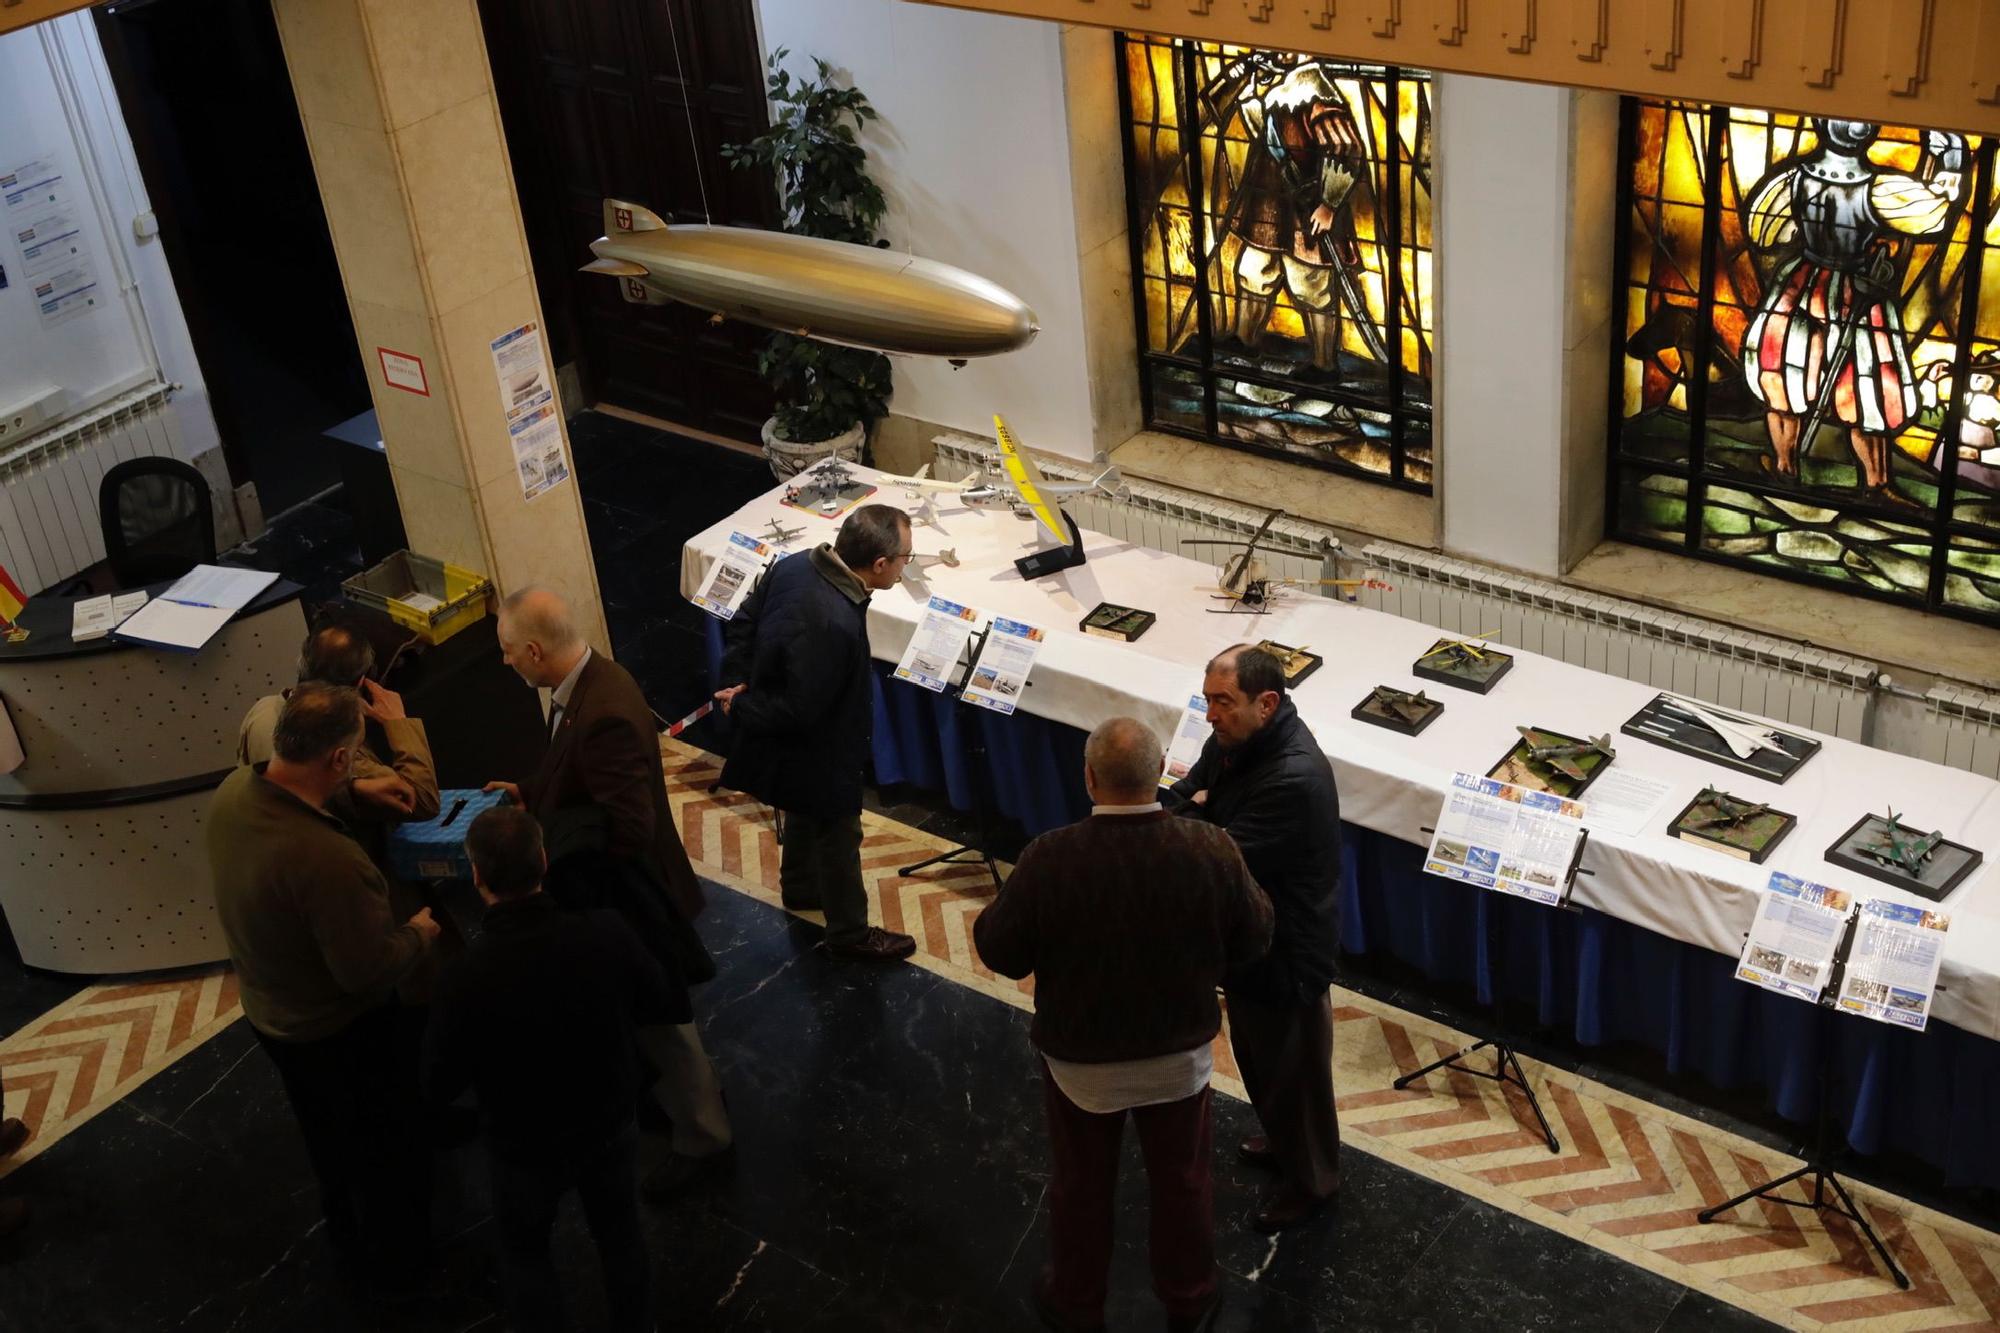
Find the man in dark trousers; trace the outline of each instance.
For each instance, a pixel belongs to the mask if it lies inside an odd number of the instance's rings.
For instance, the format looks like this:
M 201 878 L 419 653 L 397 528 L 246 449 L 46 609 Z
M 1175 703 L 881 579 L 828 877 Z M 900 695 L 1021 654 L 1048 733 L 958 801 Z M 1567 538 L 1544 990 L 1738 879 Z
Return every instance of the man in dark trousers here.
M 277 719 L 270 762 L 234 770 L 210 800 L 205 837 L 218 916 L 251 1028 L 279 1071 L 319 1185 L 329 1238 L 344 1260 L 397 1295 L 414 1291 L 428 1262 L 430 1158 L 394 988 L 424 961 L 440 932 L 427 907 L 398 924 L 381 871 L 326 807 L 348 780 L 363 731 L 363 703 L 354 689 L 308 681 L 293 688 Z
M 685 998 L 615 912 L 564 912 L 541 890 L 546 864 L 540 825 L 519 807 L 497 807 L 473 820 L 466 839 L 475 884 L 487 908 L 480 939 L 442 982 L 425 1046 L 424 1089 L 434 1106 L 446 1106 L 469 1086 L 476 1090 L 489 1160 L 504 1279 L 515 1328 L 530 1333 L 564 1327 L 560 1286 L 550 1254 L 550 1235 L 561 1196 L 574 1188 L 599 1252 L 613 1331 L 651 1330 L 650 1274 L 639 1213 L 634 1110 L 640 1089 L 635 1027 L 689 1021 Z
M 725 630 L 726 646 L 716 697 L 735 724 L 735 738 L 721 777 L 724 785 L 750 794 L 785 814 L 780 876 L 782 902 L 794 910 L 824 910 L 827 952 L 839 959 L 895 963 L 914 953 L 913 937 L 871 926 L 860 860 L 863 767 L 870 754 L 873 708 L 867 612 L 870 593 L 895 588 L 912 554 L 909 518 L 895 507 L 872 503 L 854 510 L 831 543 L 782 559 L 767 573 Z
M 1225 983 L 1232 1047 L 1246 1089 L 1265 1133 L 1238 1146 L 1240 1155 L 1281 1174 L 1253 1220 L 1259 1231 L 1278 1231 L 1306 1218 L 1339 1190 L 1339 1141 L 1331 1074 L 1333 1026 L 1330 992 L 1337 946 L 1341 863 L 1339 802 L 1330 763 L 1287 695 L 1282 666 L 1274 655 L 1248 645 L 1234 645 L 1208 663 L 1203 687 L 1212 733 L 1194 767 L 1169 793 L 1175 808 L 1228 830 L 1275 907 L 1273 946 L 1263 959 L 1233 971 Z
M 1121 1132 L 1128 1111 L 1136 1123 L 1151 1189 L 1151 1256 L 1155 1287 L 1174 1331 L 1206 1328 L 1217 1301 L 1211 1184 L 1211 1043 L 1221 1027 L 1215 992 L 1225 973 L 1263 955 L 1271 942 L 1273 910 L 1229 836 L 1213 826 L 1167 815 L 1159 799 L 1161 743 L 1142 723 L 1122 716 L 1098 725 L 1086 744 L 1084 779 L 1094 807 L 1087 820 L 1040 836 L 1028 845 L 1001 893 L 974 923 L 974 944 L 984 963 L 1005 977 L 1035 976 L 1034 1042 L 1043 1055 L 1050 1150 L 1050 1265 L 1035 1293 L 1043 1321 L 1061 1331 L 1102 1329 Z
M 567 845 L 585 820 L 596 821 L 597 837 L 588 872 L 556 884 L 556 873 L 569 858 L 553 850 L 552 891 L 567 906 L 611 906 L 620 911 L 645 943 L 687 983 L 709 980 L 714 968 L 691 924 L 704 905 L 702 890 L 678 836 L 667 799 L 656 720 L 637 682 L 626 669 L 593 651 L 579 632 L 569 603 L 553 590 L 531 586 L 506 597 L 496 629 L 506 662 L 530 685 L 551 691 L 550 737 L 545 755 L 527 784 L 489 783 L 487 789 L 504 788 L 540 820 L 552 850 Z M 672 1154 L 646 1181 L 649 1195 L 668 1196 L 728 1167 L 733 1160 L 733 1137 L 718 1078 L 692 1020 L 640 1028 L 640 1048 L 659 1074 L 650 1092 L 672 1124 Z M 579 881 L 600 886 L 601 898 L 578 900 L 569 887 Z

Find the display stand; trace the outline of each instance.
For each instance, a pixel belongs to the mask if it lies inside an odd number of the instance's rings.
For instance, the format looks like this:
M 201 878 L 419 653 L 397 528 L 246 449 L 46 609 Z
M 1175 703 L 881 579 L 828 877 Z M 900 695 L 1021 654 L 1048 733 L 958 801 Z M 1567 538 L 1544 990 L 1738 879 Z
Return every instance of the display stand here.
M 1066 511 L 1058 509 L 1070 532 L 1070 544 L 1045 549 L 1015 560 L 1014 564 L 1023 579 L 1033 581 L 1084 564 L 1086 558 L 1079 528 L 1074 519 Z
M 1754 1198 L 1816 1212 L 1829 1210 L 1851 1221 L 1871 1245 L 1900 1289 L 1910 1289 L 1911 1282 L 1853 1201 L 1830 1164 L 1839 1155 L 1833 1140 L 1832 1077 L 1836 1001 L 1859 919 L 1859 913 L 1850 916 L 1835 955 L 1835 962 L 1820 996 L 1818 1094 L 1814 1139 L 1799 1168 L 1704 1210 L 1696 1216 L 1704 1224 Z M 1810 1193 L 1806 1199 L 1781 1198 L 1776 1192 L 1785 1185 L 1810 1177 Z
M 1445 1069 L 1517 1087 L 1524 1094 L 1552 1154 L 1560 1152 L 1560 1144 L 1519 1061 L 1512 1036 L 1504 1021 L 1505 994 L 1500 966 L 1501 952 L 1498 939 L 1498 910 L 1487 913 L 1485 940 L 1490 964 L 1495 1035 L 1472 1044 L 1394 1080 L 1392 1086 L 1398 1091 L 1438 1070 Z M 1581 832 L 1564 880 L 1562 897 L 1556 905 L 1557 910 L 1578 911 L 1569 901 L 1579 872 L 1582 853 L 1588 841 L 1588 828 Z M 1492 1071 L 1465 1064 L 1466 1058 L 1487 1047 L 1494 1051 Z
M 987 764 L 987 752 L 983 736 L 984 719 L 978 715 L 984 711 L 966 702 L 963 693 L 991 632 L 990 625 L 971 634 L 962 672 L 952 686 L 953 705 L 967 729 L 965 748 L 981 845 L 963 844 L 913 865 L 898 868 L 898 874 L 907 877 L 934 865 L 983 862 L 997 892 L 1001 886 L 997 864 L 992 854 L 994 819 Z

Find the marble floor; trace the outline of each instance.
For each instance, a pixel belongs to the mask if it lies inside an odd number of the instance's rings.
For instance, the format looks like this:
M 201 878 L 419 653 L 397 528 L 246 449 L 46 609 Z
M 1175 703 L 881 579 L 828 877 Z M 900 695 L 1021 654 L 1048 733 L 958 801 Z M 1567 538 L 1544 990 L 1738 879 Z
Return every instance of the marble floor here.
M 821 932 L 737 883 L 717 885 L 701 928 L 721 966 L 696 1003 L 728 1091 L 742 1151 L 733 1177 L 647 1217 L 666 1327 L 690 1329 L 1015 1330 L 1036 1328 L 1025 1299 L 1045 1246 L 1039 1086 L 1021 1005 L 927 967 L 870 970 L 836 965 L 816 946 Z M 120 1056 L 136 1042 L 149 1052 L 130 1080 L 93 1069 L 100 1095 L 0 1173 L 0 1192 L 33 1199 L 34 1224 L 0 1255 L 0 1330 L 497 1330 L 485 1182 L 473 1151 L 441 1158 L 436 1223 L 446 1272 L 433 1299 L 397 1312 L 357 1303 L 340 1284 L 315 1223 L 310 1173 L 272 1068 L 207 978 L 164 978 L 189 1011 L 160 1041 L 107 1037 Z M 1276 1244 L 1244 1226 L 1263 1178 L 1219 1154 L 1217 1204 L 1227 1300 L 1219 1329 L 1728 1329 L 1766 1326 L 1759 1317 L 1424 1165 L 1350 1150 L 1342 1202 Z M 658 712 L 675 717 L 702 697 L 701 623 L 676 595 L 679 543 L 771 484 L 760 461 L 586 413 L 571 431 L 617 655 L 637 672 Z M 1644 1058 L 1547 1044 L 1531 1050 L 1550 1064 L 1775 1148 L 1791 1141 L 1790 1127 L 1649 1071 Z M 165 1003 L 26 970 L 0 946 L 0 1070 L 51 1030 L 48 1018 Z M 1110 1315 L 1113 1330 L 1160 1327 L 1145 1275 L 1142 1174 L 1128 1149 Z M 348 555 L 336 504 L 313 504 L 264 540 L 269 559 L 317 589 L 336 584 Z M 1391 973 L 1359 972 L 1347 984 L 1410 1027 L 1464 1025 L 1464 1001 Z M 556 1242 L 583 1328 L 601 1313 L 589 1243 L 573 1210 L 565 1210 Z M 918 833 L 957 840 L 969 821 L 919 792 L 872 792 L 871 805 Z M 1249 1109 L 1229 1097 L 1217 1100 L 1219 1146 L 1250 1130 Z M 1927 1182 L 1887 1163 L 1888 1186 L 1923 1195 Z M 1990 1224 L 1981 1199 L 1931 1200 Z M 9 1112 L 26 1097 L 9 1082 Z

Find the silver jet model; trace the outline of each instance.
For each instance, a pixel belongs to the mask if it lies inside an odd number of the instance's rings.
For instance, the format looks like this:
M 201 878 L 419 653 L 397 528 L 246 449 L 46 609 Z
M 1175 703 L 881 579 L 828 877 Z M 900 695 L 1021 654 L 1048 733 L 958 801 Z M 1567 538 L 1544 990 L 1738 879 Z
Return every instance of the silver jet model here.
M 626 301 L 657 306 L 677 301 L 711 312 L 715 321 L 730 318 L 823 341 L 891 353 L 944 357 L 956 361 L 1023 348 L 1039 331 L 1035 313 L 1016 296 L 987 279 L 958 268 L 885 249 L 757 229 L 703 224 L 669 224 L 639 205 L 608 198 L 603 202 L 605 235 L 590 244 L 596 258 L 582 270 L 616 277 Z

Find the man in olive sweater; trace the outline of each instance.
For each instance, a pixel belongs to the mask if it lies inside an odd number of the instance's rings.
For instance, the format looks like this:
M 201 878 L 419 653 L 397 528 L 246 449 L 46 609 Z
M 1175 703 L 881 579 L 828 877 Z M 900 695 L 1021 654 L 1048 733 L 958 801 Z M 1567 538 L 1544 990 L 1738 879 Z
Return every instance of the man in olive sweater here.
M 362 700 L 353 689 L 312 682 L 294 687 L 278 719 L 269 763 L 237 769 L 219 786 L 209 811 L 205 836 L 217 908 L 247 1018 L 283 1080 L 319 1184 L 330 1239 L 345 1260 L 393 1291 L 411 1287 L 428 1259 L 429 1156 L 411 1072 L 399 1058 L 399 1010 L 391 992 L 423 960 L 440 931 L 427 908 L 398 925 L 381 872 L 325 805 L 347 781 L 362 732 Z
M 1036 1010 L 1030 1036 L 1043 1055 L 1050 1150 L 1050 1263 L 1034 1293 L 1043 1322 L 1058 1330 L 1102 1329 L 1121 1132 L 1128 1111 L 1136 1123 L 1151 1187 L 1151 1255 L 1155 1289 L 1176 1331 L 1206 1328 L 1217 1302 L 1212 1213 L 1210 1044 L 1221 1028 L 1216 989 L 1227 971 L 1261 956 L 1270 945 L 1274 912 L 1231 838 L 1220 828 L 1166 814 L 1157 796 L 1163 757 L 1159 740 L 1138 720 L 1120 717 L 1097 726 L 1085 748 L 1085 782 L 1094 804 L 1090 818 L 1031 841 L 999 896 L 974 923 L 974 946 L 989 968 L 1011 978 L 1034 974 Z

